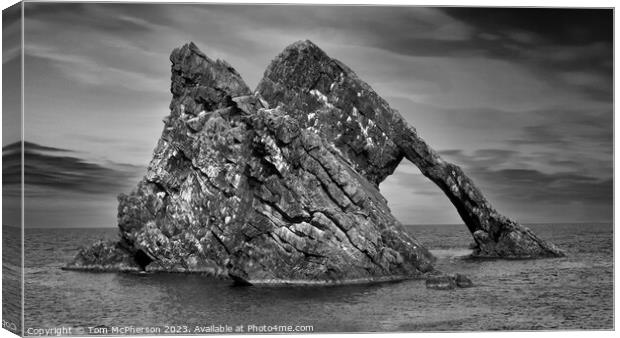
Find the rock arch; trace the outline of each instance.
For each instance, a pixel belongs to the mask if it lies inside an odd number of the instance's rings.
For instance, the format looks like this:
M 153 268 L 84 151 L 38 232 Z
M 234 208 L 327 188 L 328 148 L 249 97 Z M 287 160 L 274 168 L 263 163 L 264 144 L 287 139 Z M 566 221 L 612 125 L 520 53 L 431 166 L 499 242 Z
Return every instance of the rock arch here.
M 337 60 L 331 58 L 310 40 L 297 42 L 287 47 L 268 67 L 256 90 L 270 105 L 281 105 L 306 127 L 320 129 L 320 133 L 330 140 L 354 163 L 357 170 L 377 185 L 393 172 L 403 158 L 410 161 L 445 193 L 470 231 L 477 245 L 475 252 L 476 256 L 513 258 L 554 257 L 564 255 L 556 246 L 541 239 L 528 229 L 498 213 L 474 184 L 457 165 L 445 161 L 419 136 L 414 128 L 367 84 L 358 78 L 354 72 Z M 311 104 L 314 98 L 319 108 Z M 312 114 L 313 118 L 304 118 Z
M 446 193 L 471 231 L 478 245 L 477 255 L 491 257 L 528 258 L 562 255 L 556 247 L 539 239 L 530 231 L 498 214 L 459 168 L 442 160 L 417 134 L 406 121 L 345 65 L 329 57 L 310 41 L 302 41 L 289 46 L 271 64 L 253 94 L 229 63 L 210 59 L 191 42 L 171 53 L 172 70 L 170 115 L 164 119 L 164 128 L 145 176 L 130 194 L 119 196 L 118 221 L 120 238 L 118 242 L 98 243 L 79 252 L 67 268 L 90 270 L 138 270 L 135 261 L 136 255 L 148 254 L 147 271 L 176 271 L 209 273 L 228 276 L 242 284 L 323 284 L 369 282 L 421 277 L 433 271 L 433 257 L 392 215 L 377 187 L 403 159 L 410 160 Z

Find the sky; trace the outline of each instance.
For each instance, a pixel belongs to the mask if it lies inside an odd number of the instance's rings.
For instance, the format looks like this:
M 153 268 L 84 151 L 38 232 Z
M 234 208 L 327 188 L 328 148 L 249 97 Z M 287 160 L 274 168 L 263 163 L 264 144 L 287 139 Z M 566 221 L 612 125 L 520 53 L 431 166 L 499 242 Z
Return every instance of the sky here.
M 522 223 L 609 222 L 613 219 L 613 23 L 612 10 L 558 9 L 508 9 L 401 7 L 198 5 L 167 4 L 25 3 L 25 107 L 25 136 L 31 167 L 27 164 L 26 225 L 36 227 L 116 227 L 116 195 L 129 192 L 143 175 L 163 127 L 161 119 L 169 113 L 170 91 L 170 51 L 192 40 L 208 57 L 226 59 L 254 89 L 270 61 L 287 46 L 298 40 L 310 39 L 329 55 L 345 63 L 406 118 L 442 157 L 461 166 L 500 212 Z M 448 199 L 406 159 L 380 187 L 396 217 L 405 224 L 447 224 L 462 223 Z M 19 49 L 4 47 L 3 65 L 16 64 Z M 4 133 L 3 147 L 15 141 Z M 13 29 L 2 33 L 11 40 Z

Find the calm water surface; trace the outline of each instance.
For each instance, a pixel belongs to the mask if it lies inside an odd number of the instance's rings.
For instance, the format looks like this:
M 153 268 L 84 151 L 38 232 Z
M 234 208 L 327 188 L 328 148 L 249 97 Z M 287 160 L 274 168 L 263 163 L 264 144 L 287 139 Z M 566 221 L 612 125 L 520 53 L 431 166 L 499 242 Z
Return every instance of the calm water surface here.
M 245 287 L 231 287 L 229 282 L 196 275 L 168 274 L 145 275 L 64 271 L 59 269 L 72 258 L 80 246 L 98 239 L 116 237 L 116 229 L 26 229 L 25 288 L 25 328 L 66 326 L 77 328 L 88 327 L 185 325 L 189 327 L 215 325 L 312 325 L 315 332 L 368 331 L 514 330 L 547 329 L 613 329 L 613 228 L 611 224 L 563 224 L 558 225 L 531 225 L 532 230 L 542 237 L 552 241 L 569 253 L 566 258 L 531 260 L 464 260 L 458 257 L 467 254 L 471 236 L 463 225 L 445 226 L 407 226 L 408 230 L 418 238 L 439 258 L 437 266 L 442 271 L 464 273 L 472 279 L 477 287 L 450 291 L 427 290 L 423 281 L 409 281 L 377 285 L 318 287 Z
M 21 291 L 22 279 L 22 262 L 21 258 L 22 250 L 22 236 L 20 228 L 7 226 L 3 226 L 2 233 L 2 302 L 3 300 L 2 313 L 3 327 L 8 330 L 15 333 L 21 333 L 22 307 L 22 295 Z

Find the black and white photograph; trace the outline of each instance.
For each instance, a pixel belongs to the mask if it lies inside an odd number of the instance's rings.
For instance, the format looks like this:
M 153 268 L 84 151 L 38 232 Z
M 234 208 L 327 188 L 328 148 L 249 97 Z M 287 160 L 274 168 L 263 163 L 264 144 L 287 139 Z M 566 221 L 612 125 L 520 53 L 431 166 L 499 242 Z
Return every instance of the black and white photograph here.
M 504 7 L 319 4 L 87 2 L 26 1 L 4 5 L 2 21 L 2 327 L 20 336 L 141 336 L 423 332 L 548 331 L 613 331 L 614 325 L 614 13 L 613 7 Z

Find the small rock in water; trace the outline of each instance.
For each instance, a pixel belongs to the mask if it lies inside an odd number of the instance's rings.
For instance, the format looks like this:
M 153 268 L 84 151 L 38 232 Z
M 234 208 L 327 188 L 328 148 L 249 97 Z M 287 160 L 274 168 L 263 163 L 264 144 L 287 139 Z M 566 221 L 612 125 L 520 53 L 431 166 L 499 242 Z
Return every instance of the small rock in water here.
M 456 288 L 456 280 L 454 277 L 446 275 L 442 275 L 438 276 L 433 276 L 429 277 L 426 281 L 426 287 L 430 289 L 443 290 L 451 290 Z
M 455 280 L 458 287 L 461 288 L 473 287 L 473 283 L 472 282 L 467 276 L 460 274 L 456 274 Z
M 443 275 L 431 276 L 427 278 L 426 283 L 426 287 L 430 289 L 443 290 L 451 290 L 457 288 L 455 287 L 464 288 L 473 287 L 473 283 L 467 276 L 460 274 L 453 275 Z

